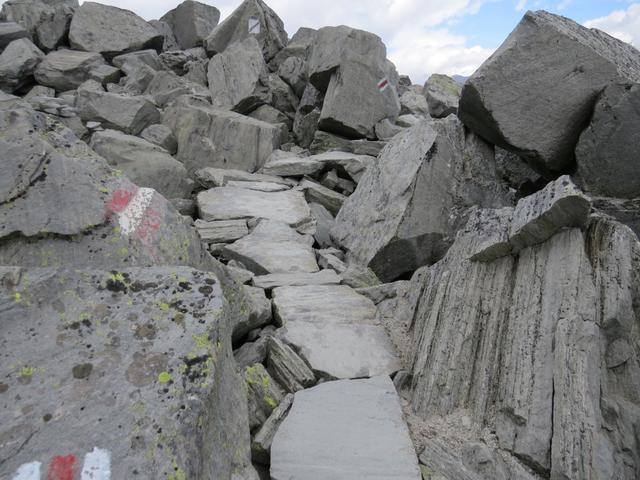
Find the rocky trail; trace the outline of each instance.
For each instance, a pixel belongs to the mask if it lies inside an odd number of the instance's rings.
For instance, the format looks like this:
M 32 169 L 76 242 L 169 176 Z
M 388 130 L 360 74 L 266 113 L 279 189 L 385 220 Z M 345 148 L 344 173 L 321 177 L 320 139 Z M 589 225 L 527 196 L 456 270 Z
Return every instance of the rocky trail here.
M 528 12 L 499 50 L 463 84 L 436 73 L 422 86 L 397 73 L 378 35 L 349 27 L 301 28 L 290 40 L 277 13 L 261 0 L 245 0 L 225 19 L 215 7 L 189 0 L 149 23 L 133 12 L 88 1 L 7 0 L 0 11 L 0 479 L 17 480 L 629 480 L 640 478 L 640 155 L 640 53 L 633 46 L 545 11 Z

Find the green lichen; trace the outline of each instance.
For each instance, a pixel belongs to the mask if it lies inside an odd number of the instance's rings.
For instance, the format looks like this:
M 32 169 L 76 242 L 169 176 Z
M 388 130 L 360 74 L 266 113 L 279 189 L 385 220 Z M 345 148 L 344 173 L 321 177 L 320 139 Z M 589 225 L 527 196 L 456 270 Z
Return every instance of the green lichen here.
M 171 381 L 171 376 L 169 372 L 163 371 L 158 375 L 158 379 L 159 383 L 165 384 Z
M 170 306 L 168 303 L 164 302 L 160 302 L 159 305 L 160 310 L 164 312 L 165 312 L 169 311 L 170 307 Z
M 265 395 L 263 399 L 264 399 L 265 402 L 270 408 L 275 409 L 277 406 L 278 405 L 276 401 L 271 396 L 267 395 Z
M 99 190 L 101 193 L 105 193 L 105 194 L 109 192 L 109 191 L 105 186 L 101 186 L 100 185 Z
M 17 375 L 21 378 L 30 377 L 37 373 L 38 369 L 34 367 L 28 366 L 23 366 Z
M 14 302 L 17 303 L 21 303 L 22 301 L 22 295 L 20 292 L 16 292 L 13 294 Z

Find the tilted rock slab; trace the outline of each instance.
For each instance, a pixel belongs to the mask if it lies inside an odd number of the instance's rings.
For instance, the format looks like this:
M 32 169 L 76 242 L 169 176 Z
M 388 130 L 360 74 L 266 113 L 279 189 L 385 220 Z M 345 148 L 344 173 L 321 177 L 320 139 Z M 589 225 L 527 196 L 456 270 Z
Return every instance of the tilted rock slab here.
M 542 11 L 528 12 L 503 44 L 466 82 L 460 99 L 459 116 L 469 128 L 492 143 L 508 150 L 516 152 L 542 171 L 569 173 L 574 163 L 574 150 L 582 130 L 589 119 L 599 92 L 611 82 L 640 82 L 640 52 L 630 45 L 614 38 L 599 30 L 585 28 L 571 20 Z
M 28 31 L 23 27 L 17 23 L 12 21 L 6 21 L 4 20 L 0 22 L 0 50 L 3 50 L 7 45 L 13 41 L 22 38 L 32 39 Z M 7 3 L 5 1 L 5 6 Z
M 17 90 L 33 81 L 33 74 L 37 66 L 44 57 L 44 53 L 28 39 L 25 38 L 12 41 L 0 55 L 0 89 L 10 93 L 12 93 Z
M 220 12 L 216 7 L 192 0 L 186 0 L 170 11 L 165 14 L 160 20 L 170 25 L 178 43 L 182 49 L 187 49 L 200 46 L 213 29 L 218 24 L 220 17 Z
M 253 478 L 241 476 L 251 471 L 245 390 L 235 370 L 229 335 L 232 314 L 218 276 L 184 267 L 127 268 L 123 270 L 79 270 L 0 267 L 0 324 L 0 434 L 2 438 L 0 478 L 59 478 L 103 478 L 206 478 L 210 479 Z
M 103 57 L 98 53 L 62 49 L 56 51 L 50 52 L 38 66 L 35 71 L 35 77 L 38 83 L 42 85 L 54 88 L 59 92 L 76 89 L 83 83 L 88 80 L 100 81 L 101 77 L 101 73 L 107 65 Z
M 430 123 L 422 122 L 395 137 L 385 148 L 376 162 L 367 169 L 354 193 L 345 202 L 337 217 L 331 236 L 347 251 L 353 262 L 370 267 L 385 283 L 426 264 L 433 263 L 444 255 L 458 228 L 464 224 L 467 209 L 474 205 L 497 207 L 511 204 L 510 194 L 500 184 L 496 174 L 492 148 L 474 135 L 466 132 L 457 118 L 451 116 L 446 119 Z
M 453 79 L 445 75 L 437 74 L 433 74 L 424 85 L 423 94 L 427 101 L 429 114 L 435 118 L 444 118 L 449 115 L 457 113 L 462 86 Z
M 415 452 L 406 426 L 403 419 L 399 400 L 392 382 L 388 377 L 378 377 L 366 380 L 340 381 L 325 383 L 308 390 L 296 393 L 291 410 L 274 437 L 271 448 L 271 479 L 276 480 L 318 480 L 322 479 L 347 480 L 370 478 L 382 478 L 392 480 L 420 480 L 421 476 Z

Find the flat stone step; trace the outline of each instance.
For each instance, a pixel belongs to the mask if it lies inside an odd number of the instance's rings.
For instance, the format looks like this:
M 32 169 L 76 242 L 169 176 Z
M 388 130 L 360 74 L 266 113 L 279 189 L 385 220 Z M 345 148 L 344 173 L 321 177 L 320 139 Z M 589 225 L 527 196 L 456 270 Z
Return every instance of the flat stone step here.
M 253 277 L 252 281 L 254 286 L 267 290 L 271 290 L 275 288 L 286 286 L 330 285 L 336 285 L 340 284 L 341 280 L 337 273 L 333 270 L 326 269 L 313 273 L 295 273 L 271 274 Z
M 293 406 L 274 437 L 271 448 L 271 480 L 421 480 L 421 475 L 416 455 L 402 413 L 398 397 L 390 378 L 385 376 L 362 380 L 348 380 L 329 382 L 295 394 Z
M 233 242 L 249 234 L 249 232 L 246 220 L 232 220 L 207 222 L 198 219 L 195 223 L 196 228 L 203 242 L 208 244 L 217 243 L 224 243 Z

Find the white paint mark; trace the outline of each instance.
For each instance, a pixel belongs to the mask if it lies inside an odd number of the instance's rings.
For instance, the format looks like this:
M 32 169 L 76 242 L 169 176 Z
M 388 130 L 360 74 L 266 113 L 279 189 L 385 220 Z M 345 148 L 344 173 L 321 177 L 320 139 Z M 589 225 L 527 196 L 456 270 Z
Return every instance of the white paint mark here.
M 94 447 L 93 451 L 85 455 L 84 464 L 81 476 L 81 480 L 110 480 L 111 476 L 110 461 L 111 463 L 111 456 L 109 451 Z
M 381 93 L 382 92 L 383 92 L 389 87 L 390 83 L 387 77 L 385 77 L 379 81 L 377 86 Z
M 258 17 L 252 17 L 248 19 L 248 33 L 251 34 L 259 34 L 261 30 L 260 21 Z
M 41 462 L 34 462 L 28 463 L 21 465 L 14 475 L 12 480 L 40 480 L 41 468 Z
M 119 214 L 119 222 L 122 233 L 129 235 L 135 232 L 142 220 L 146 210 L 153 198 L 155 191 L 149 188 L 139 188 L 135 195 L 123 211 Z

